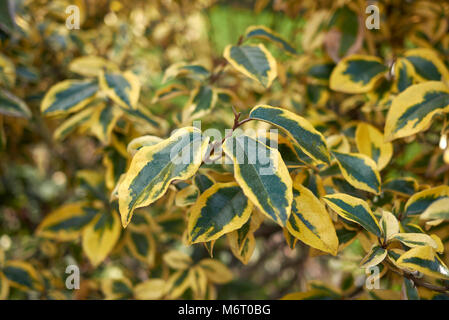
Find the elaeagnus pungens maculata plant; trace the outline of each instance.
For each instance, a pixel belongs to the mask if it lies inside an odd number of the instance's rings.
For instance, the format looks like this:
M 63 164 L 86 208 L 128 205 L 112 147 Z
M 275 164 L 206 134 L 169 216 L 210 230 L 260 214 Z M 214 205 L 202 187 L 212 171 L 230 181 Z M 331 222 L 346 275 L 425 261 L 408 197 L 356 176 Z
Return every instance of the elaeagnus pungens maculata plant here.
M 1 23 L 0 86 L 1 178 L 0 259 L 0 298 L 83 299 L 206 299 L 224 298 L 345 299 L 429 299 L 449 297 L 448 245 L 449 241 L 449 149 L 447 144 L 449 101 L 449 6 L 447 2 L 386 0 L 374 4 L 364 1 L 254 1 L 243 4 L 208 1 L 135 1 L 140 5 L 126 6 L 118 1 L 75 0 L 72 19 L 80 25 L 72 31 L 67 25 L 66 1 L 29 1 L 12 10 L 0 9 L 6 21 Z M 66 266 L 78 267 L 80 291 L 68 288 Z

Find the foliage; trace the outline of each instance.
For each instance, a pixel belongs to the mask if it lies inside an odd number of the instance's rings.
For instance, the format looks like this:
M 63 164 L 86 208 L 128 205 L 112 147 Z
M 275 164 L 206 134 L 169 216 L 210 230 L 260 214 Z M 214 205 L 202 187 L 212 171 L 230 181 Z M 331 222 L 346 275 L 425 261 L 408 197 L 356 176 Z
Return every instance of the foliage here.
M 332 1 L 212 1 L 137 1 L 130 7 L 118 0 L 75 0 L 81 11 L 81 29 L 67 29 L 65 10 L 68 0 L 45 1 L 18 1 L 14 9 L 1 7 L 0 102 L 1 181 L 0 188 L 0 299 L 167 299 L 264 298 L 309 299 L 436 299 L 449 297 L 449 150 L 447 142 L 449 113 L 449 66 L 448 3 L 425 0 L 404 1 L 386 0 L 375 3 L 380 9 L 380 29 L 365 28 L 367 2 L 360 0 Z M 72 291 L 65 286 L 66 265 L 77 265 L 81 272 L 81 289 Z M 372 270 L 377 270 L 380 288 L 368 285 Z

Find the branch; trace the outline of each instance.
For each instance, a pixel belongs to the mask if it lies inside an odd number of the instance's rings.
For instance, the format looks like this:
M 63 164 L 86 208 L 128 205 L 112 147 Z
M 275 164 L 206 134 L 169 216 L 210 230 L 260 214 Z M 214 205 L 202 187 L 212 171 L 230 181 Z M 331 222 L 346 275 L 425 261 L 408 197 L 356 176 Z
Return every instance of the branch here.
M 389 260 L 386 260 L 386 261 L 390 268 L 389 269 L 395 273 L 400 275 L 410 280 L 414 283 L 415 286 L 418 286 L 426 288 L 433 291 L 441 293 L 449 297 L 449 288 L 448 288 L 441 286 L 432 284 L 425 281 L 416 277 L 416 276 L 411 273 L 404 270 L 397 269 Z

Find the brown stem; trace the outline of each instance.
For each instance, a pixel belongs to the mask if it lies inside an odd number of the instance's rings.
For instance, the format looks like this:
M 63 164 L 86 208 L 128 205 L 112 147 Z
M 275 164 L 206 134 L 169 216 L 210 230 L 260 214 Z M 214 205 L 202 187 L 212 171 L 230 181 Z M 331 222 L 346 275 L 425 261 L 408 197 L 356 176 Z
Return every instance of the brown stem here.
M 232 128 L 229 132 L 222 140 L 220 143 L 216 142 L 214 144 L 211 149 L 209 153 L 205 158 L 205 159 L 210 160 L 211 157 L 215 151 L 217 147 L 221 147 L 225 141 L 227 139 L 232 136 L 233 133 L 235 129 L 236 129 L 245 123 L 255 119 L 249 118 L 247 118 L 241 121 L 239 121 L 240 115 L 241 117 L 241 112 L 237 112 L 234 106 L 232 106 L 232 110 L 234 115 L 234 123 Z
M 388 260 L 386 260 L 387 264 L 389 265 L 389 269 L 393 272 L 402 276 L 410 280 L 414 283 L 415 286 L 420 286 L 428 289 L 433 291 L 441 293 L 449 297 L 449 288 L 432 284 L 418 278 L 411 273 L 408 272 L 403 270 L 397 269 L 393 264 L 393 263 Z

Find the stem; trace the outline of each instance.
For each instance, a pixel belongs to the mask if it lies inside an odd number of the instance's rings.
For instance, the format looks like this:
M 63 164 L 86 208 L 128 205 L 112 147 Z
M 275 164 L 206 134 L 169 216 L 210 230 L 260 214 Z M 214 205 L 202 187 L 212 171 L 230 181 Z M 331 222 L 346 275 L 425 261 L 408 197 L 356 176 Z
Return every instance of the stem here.
M 227 139 L 232 136 L 233 133 L 235 129 L 236 129 L 245 123 L 256 119 L 248 118 L 247 118 L 241 121 L 239 121 L 240 115 L 241 117 L 241 112 L 237 112 L 234 106 L 232 106 L 232 110 L 234 115 L 234 123 L 232 128 L 226 136 L 219 142 L 216 141 L 212 147 L 209 153 L 206 157 L 205 159 L 210 160 L 212 155 L 215 151 L 217 147 L 221 147 L 226 140 Z M 203 162 L 204 164 L 204 159 Z
M 415 286 L 420 286 L 426 288 L 430 290 L 444 294 L 444 295 L 449 297 L 449 288 L 432 284 L 418 278 L 411 273 L 407 272 L 408 271 L 401 270 L 395 267 L 392 262 L 387 259 L 388 260 L 385 260 L 388 265 L 390 270 L 395 273 L 400 275 L 410 280 L 414 283 Z

